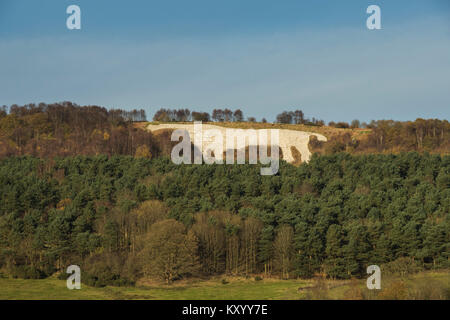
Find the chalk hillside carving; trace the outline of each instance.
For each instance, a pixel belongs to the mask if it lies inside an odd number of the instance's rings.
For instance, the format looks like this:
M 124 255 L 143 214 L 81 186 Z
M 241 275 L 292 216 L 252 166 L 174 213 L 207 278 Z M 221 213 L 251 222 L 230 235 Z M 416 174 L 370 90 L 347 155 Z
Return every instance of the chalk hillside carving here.
M 295 147 L 300 153 L 302 162 L 309 162 L 311 155 L 312 155 L 308 147 L 310 136 L 316 136 L 319 141 L 327 141 L 326 137 L 320 134 L 302 131 L 283 129 L 279 129 L 279 146 L 283 155 L 283 159 L 289 163 L 293 163 L 296 160 L 292 154 L 291 147 Z M 177 124 L 159 124 L 157 125 L 149 124 L 146 129 L 154 132 L 160 130 L 168 130 L 184 129 L 188 131 L 191 141 L 194 142 L 194 124 Z M 208 130 L 213 129 L 220 130 L 224 137 L 224 141 L 226 138 L 226 129 L 236 129 L 207 124 L 203 124 L 203 130 Z M 203 140 L 203 147 L 209 144 L 211 141 Z M 255 129 L 256 133 L 260 130 Z

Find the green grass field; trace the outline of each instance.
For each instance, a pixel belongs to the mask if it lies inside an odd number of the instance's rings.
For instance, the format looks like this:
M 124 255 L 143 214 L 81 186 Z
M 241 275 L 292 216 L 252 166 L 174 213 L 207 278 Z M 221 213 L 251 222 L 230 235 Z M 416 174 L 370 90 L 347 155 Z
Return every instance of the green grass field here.
M 176 283 L 170 286 L 162 285 L 149 285 L 133 287 L 113 287 L 95 288 L 83 285 L 80 290 L 67 290 L 65 281 L 52 278 L 41 280 L 28 280 L 0 278 L 0 300 L 33 300 L 42 299 L 75 300 L 79 299 L 86 300 L 98 300 L 117 299 L 121 300 L 134 299 L 159 300 L 181 300 L 185 299 L 202 300 L 222 299 L 237 300 L 271 300 L 320 299 L 341 299 L 358 298 L 358 294 L 350 294 L 357 288 L 359 293 L 368 291 L 365 287 L 365 280 L 343 281 L 325 281 L 325 289 L 317 289 L 317 283 L 313 280 L 288 280 L 266 279 L 257 282 L 253 278 L 249 279 L 236 278 L 228 279 L 229 283 L 222 285 L 222 279 L 216 279 L 204 281 L 193 281 Z M 423 273 L 404 279 L 409 296 L 404 296 L 400 294 L 400 298 L 420 298 L 415 291 L 426 290 L 430 291 L 430 298 L 439 299 L 449 299 L 448 295 L 450 276 L 449 272 Z M 384 282 L 387 287 L 385 298 L 391 299 L 393 288 L 398 291 L 397 287 L 390 285 L 399 279 L 391 279 Z M 432 295 L 432 291 L 438 287 L 444 288 L 439 293 Z M 369 294 L 368 298 L 376 298 L 376 296 Z
M 171 285 L 126 287 L 114 287 L 94 288 L 82 284 L 81 290 L 67 290 L 65 281 L 55 279 L 33 280 L 9 279 L 0 279 L 0 299 L 121 299 L 152 299 L 167 300 L 190 299 L 198 300 L 219 299 L 299 299 L 297 292 L 298 288 L 307 285 L 306 281 L 288 280 L 290 281 L 270 280 L 257 281 L 251 280 L 233 280 L 229 283 L 224 285 L 220 280 L 201 281 L 197 282 Z

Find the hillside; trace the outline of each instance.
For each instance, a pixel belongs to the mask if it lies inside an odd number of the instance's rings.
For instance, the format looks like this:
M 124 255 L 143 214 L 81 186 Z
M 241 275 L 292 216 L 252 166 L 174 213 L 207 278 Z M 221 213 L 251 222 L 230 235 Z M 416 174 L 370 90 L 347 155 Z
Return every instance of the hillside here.
M 146 126 L 159 124 L 145 122 L 142 113 L 63 103 L 50 105 L 14 106 L 9 113 L 0 113 L 0 272 L 8 277 L 37 279 L 60 275 L 69 264 L 77 264 L 83 268 L 83 282 L 93 286 L 117 285 L 126 287 L 153 278 L 170 284 L 181 279 L 205 277 L 264 275 L 286 279 L 322 276 L 334 279 L 364 278 L 368 264 L 377 264 L 392 273 L 412 273 L 449 268 L 449 202 L 450 194 L 449 126 L 447 120 L 417 120 L 413 122 L 376 121 L 369 129 L 341 129 L 317 125 L 298 125 L 236 122 L 232 123 L 215 122 L 204 124 L 216 128 L 278 128 L 290 134 L 280 147 L 294 150 L 299 139 L 302 160 L 311 160 L 295 166 L 282 161 L 276 175 L 268 177 L 259 175 L 260 165 L 176 165 L 168 159 L 174 142 L 170 142 L 170 128 L 189 125 L 181 122 L 164 123 L 162 130 L 148 131 Z M 176 264 L 167 264 L 173 257 L 177 258 Z
M 404 122 L 388 120 L 372 121 L 368 128 L 339 128 L 322 125 L 289 124 L 271 123 L 239 122 L 204 122 L 205 125 L 212 125 L 227 128 L 252 129 L 276 129 L 296 131 L 319 134 L 327 139 L 315 139 L 315 135 L 310 135 L 310 139 L 307 147 L 310 153 L 317 153 L 322 155 L 343 152 L 354 154 L 362 154 L 381 153 L 388 154 L 414 151 L 436 153 L 443 155 L 450 155 L 450 123 L 446 120 L 429 119 L 429 120 L 418 119 L 414 121 L 408 121 Z M 153 127 L 152 132 L 158 133 L 155 126 L 175 127 L 179 125 L 192 125 L 192 122 L 141 122 L 134 125 L 138 128 L 145 129 Z M 159 134 L 165 133 L 166 145 L 169 141 L 171 130 L 167 131 L 161 130 Z M 291 140 L 284 143 L 288 147 L 297 144 Z M 290 162 L 300 163 L 296 158 L 294 162 L 290 156 Z
M 361 139 L 371 133 L 373 129 L 353 128 L 338 128 L 324 125 L 320 126 L 315 125 L 295 124 L 270 123 L 252 122 L 246 122 L 203 122 L 204 125 L 212 125 L 226 128 L 247 129 L 280 129 L 302 131 L 320 134 L 324 136 L 328 139 L 348 133 L 353 137 Z M 178 124 L 189 125 L 193 122 L 167 122 L 151 121 L 138 122 L 134 123 L 135 127 L 145 129 L 150 125 L 163 125 L 161 124 L 170 125 Z
M 173 145 L 170 139 L 170 132 L 162 131 L 154 135 L 144 128 L 149 124 L 157 125 L 161 122 L 145 122 L 145 112 L 141 110 L 126 111 L 118 109 L 112 110 L 97 106 L 81 106 L 68 102 L 49 104 L 32 104 L 21 106 L 14 105 L 9 108 L 3 107 L 0 111 L 0 157 L 19 155 L 30 155 L 47 158 L 58 156 L 82 155 L 127 155 L 152 157 L 169 156 Z M 346 129 L 322 125 L 241 122 L 204 122 L 204 124 L 232 128 L 251 128 L 256 129 L 273 128 L 314 133 L 324 136 L 328 141 L 320 141 L 311 137 L 307 150 L 298 153 L 306 154 L 310 153 L 329 154 L 344 152 L 355 154 L 382 153 L 396 153 L 413 151 L 446 154 L 450 154 L 450 123 L 446 120 L 429 119 L 429 120 L 418 119 L 414 121 L 403 122 L 386 120 L 372 121 L 367 128 Z M 188 124 L 193 122 L 165 122 L 166 125 L 175 124 Z M 296 142 L 286 142 L 287 146 Z

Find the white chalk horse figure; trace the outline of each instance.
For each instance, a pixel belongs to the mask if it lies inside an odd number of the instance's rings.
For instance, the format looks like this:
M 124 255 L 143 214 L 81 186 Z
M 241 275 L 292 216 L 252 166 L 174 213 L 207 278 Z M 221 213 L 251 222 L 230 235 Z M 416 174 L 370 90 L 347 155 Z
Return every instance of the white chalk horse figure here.
M 286 162 L 291 163 L 295 161 L 294 157 L 291 150 L 291 147 L 295 147 L 300 153 L 302 162 L 309 162 L 311 155 L 312 155 L 308 147 L 310 136 L 316 136 L 319 141 L 327 141 L 326 137 L 320 134 L 302 131 L 283 129 L 279 129 L 279 146 L 283 154 L 283 158 Z M 175 123 L 171 124 L 159 124 L 157 125 L 149 124 L 146 129 L 153 132 L 160 130 L 167 129 L 177 130 L 175 129 L 183 129 L 188 132 L 191 140 L 195 146 L 194 137 L 194 124 L 180 124 Z M 226 130 L 238 128 L 229 128 L 207 124 L 202 125 L 202 130 L 219 130 L 222 134 L 224 138 L 224 148 L 226 143 Z M 213 141 L 209 141 L 206 139 L 202 139 L 202 150 L 205 150 L 205 146 L 209 145 Z M 261 129 L 255 129 L 254 131 L 258 134 Z

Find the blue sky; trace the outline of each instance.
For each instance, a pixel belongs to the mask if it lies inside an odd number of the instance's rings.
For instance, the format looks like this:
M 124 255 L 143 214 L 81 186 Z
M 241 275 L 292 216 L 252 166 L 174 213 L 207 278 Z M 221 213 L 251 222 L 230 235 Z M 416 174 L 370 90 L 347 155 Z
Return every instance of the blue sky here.
M 107 107 L 145 108 L 150 116 L 160 107 L 176 108 L 181 107 L 207 111 L 220 107 L 241 108 L 246 115 L 271 120 L 282 110 L 301 108 L 307 116 L 336 121 L 383 119 L 412 120 L 418 117 L 450 119 L 450 0 L 398 0 L 382 1 L 348 0 L 344 1 L 326 0 L 272 0 L 167 0 L 163 1 L 139 0 L 120 1 L 90 0 L 77 1 L 53 0 L 0 0 L 0 104 L 61 101 L 68 100 L 81 104 L 95 104 Z M 382 30 L 370 31 L 365 27 L 366 7 L 371 4 L 380 5 L 382 15 Z M 66 27 L 66 7 L 71 4 L 80 5 L 82 13 L 82 31 L 69 31 Z

